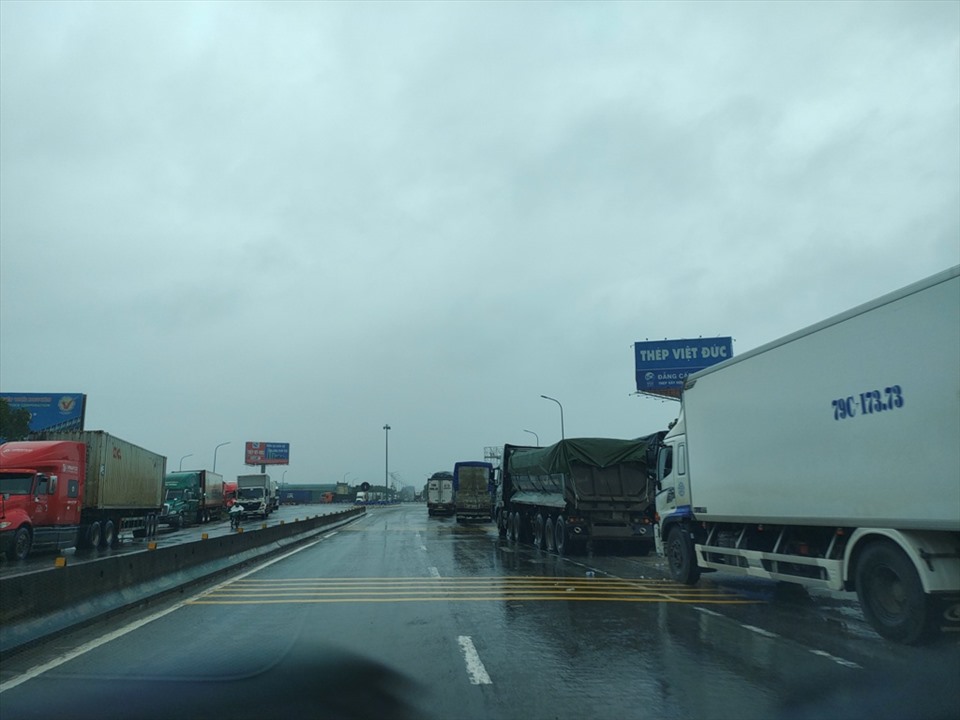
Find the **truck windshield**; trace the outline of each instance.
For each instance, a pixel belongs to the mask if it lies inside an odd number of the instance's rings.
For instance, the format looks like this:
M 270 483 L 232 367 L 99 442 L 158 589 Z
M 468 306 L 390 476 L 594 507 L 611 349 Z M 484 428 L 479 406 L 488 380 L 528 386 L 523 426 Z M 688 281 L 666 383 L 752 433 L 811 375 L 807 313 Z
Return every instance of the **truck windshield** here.
M 173 500 L 177 500 L 182 498 L 184 493 L 183 489 L 174 488 L 166 490 L 166 498 L 168 501 Z
M 33 480 L 34 475 L 31 473 L 2 473 L 0 476 L 0 493 L 15 495 L 31 495 Z
M 238 498 L 251 500 L 254 499 L 259 499 L 263 497 L 263 488 L 243 488 L 238 490 Z

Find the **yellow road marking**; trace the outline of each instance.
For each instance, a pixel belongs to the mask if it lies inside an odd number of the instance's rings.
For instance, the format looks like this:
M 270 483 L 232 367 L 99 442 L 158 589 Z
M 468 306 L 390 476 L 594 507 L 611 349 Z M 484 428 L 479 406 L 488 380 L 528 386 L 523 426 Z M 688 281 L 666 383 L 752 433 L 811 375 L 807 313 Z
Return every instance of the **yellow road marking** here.
M 278 604 L 356 602 L 521 601 L 668 602 L 676 603 L 755 604 L 762 601 L 747 599 L 729 591 L 707 588 L 693 588 L 664 580 L 645 580 L 525 577 L 450 578 L 446 577 L 400 578 L 338 578 L 244 579 L 224 586 L 196 600 L 190 604 Z

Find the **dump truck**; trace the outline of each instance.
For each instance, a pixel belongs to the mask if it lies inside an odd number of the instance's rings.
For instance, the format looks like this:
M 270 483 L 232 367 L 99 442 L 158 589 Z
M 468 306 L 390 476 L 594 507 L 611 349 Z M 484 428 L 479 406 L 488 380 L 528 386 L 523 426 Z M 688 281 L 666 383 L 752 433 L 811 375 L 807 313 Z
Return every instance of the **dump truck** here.
M 460 522 L 467 519 L 490 520 L 492 516 L 493 502 L 493 465 L 487 462 L 473 461 L 465 461 L 455 463 L 453 475 L 453 489 L 455 500 L 454 504 L 456 521 Z
M 685 381 L 680 417 L 664 439 L 658 470 L 659 540 L 674 579 L 693 585 L 703 571 L 722 571 L 836 591 L 856 591 L 866 619 L 886 639 L 913 644 L 927 639 L 950 618 L 960 618 L 960 286 L 958 266 L 689 376 Z
M 0 445 L 0 546 L 8 558 L 18 560 L 26 558 L 32 550 L 76 548 L 104 548 L 116 545 L 122 533 L 129 531 L 140 537 L 155 536 L 163 498 L 166 458 L 101 431 L 40 433 L 37 440 L 10 442 Z
M 654 547 L 656 464 L 660 441 L 664 431 L 636 439 L 585 438 L 563 440 L 549 447 L 535 448 L 505 445 L 501 463 L 497 515 L 500 534 L 513 542 L 528 542 L 545 551 L 555 551 L 561 554 L 580 551 L 591 541 L 610 541 L 628 545 L 639 554 L 648 554 Z
M 224 483 L 221 475 L 205 470 L 168 472 L 164 479 L 165 494 L 163 508 L 160 519 L 161 524 L 179 527 L 196 523 L 203 523 L 220 519 L 224 505 Z

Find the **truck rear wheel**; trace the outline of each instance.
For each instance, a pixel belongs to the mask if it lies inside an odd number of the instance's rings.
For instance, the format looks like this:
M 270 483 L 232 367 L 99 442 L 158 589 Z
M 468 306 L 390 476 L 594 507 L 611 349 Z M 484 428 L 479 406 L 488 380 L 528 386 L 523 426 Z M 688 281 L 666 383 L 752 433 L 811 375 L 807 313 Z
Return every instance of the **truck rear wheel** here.
M 554 535 L 555 531 L 555 523 L 554 518 L 548 517 L 545 524 L 543 541 L 544 545 L 543 549 L 549 552 L 555 549 Z
M 104 523 L 101 535 L 101 548 L 108 548 L 113 546 L 116 541 L 116 531 L 115 526 L 112 520 L 106 520 Z
M 15 561 L 23 560 L 28 556 L 32 545 L 32 536 L 28 527 L 21 527 L 16 530 L 12 541 L 6 551 L 8 559 Z
M 692 540 L 689 531 L 678 525 L 672 528 L 669 533 L 666 548 L 666 555 L 672 578 L 676 581 L 689 585 L 693 585 L 699 580 L 700 570 L 696 563 L 695 553 Z
M 890 541 L 876 541 L 867 546 L 859 557 L 855 571 L 856 589 L 865 617 L 880 635 L 890 640 L 907 644 L 916 644 L 926 639 L 933 633 L 936 616 L 934 604 L 924 592 L 919 576 L 912 562 L 903 550 Z
M 533 529 L 534 535 L 533 542 L 534 546 L 542 550 L 546 550 L 545 534 L 545 523 L 542 514 L 538 513 L 535 518 L 533 524 Z
M 554 544 L 557 552 L 560 556 L 567 554 L 567 541 L 566 522 L 564 517 L 561 515 L 557 517 L 555 527 Z
M 96 548 L 99 547 L 102 533 L 101 526 L 99 521 L 93 521 L 87 529 L 85 546 L 92 548 Z
M 519 521 L 517 512 L 512 511 L 508 513 L 507 520 L 508 536 L 509 542 L 516 544 L 518 541 L 518 527 Z

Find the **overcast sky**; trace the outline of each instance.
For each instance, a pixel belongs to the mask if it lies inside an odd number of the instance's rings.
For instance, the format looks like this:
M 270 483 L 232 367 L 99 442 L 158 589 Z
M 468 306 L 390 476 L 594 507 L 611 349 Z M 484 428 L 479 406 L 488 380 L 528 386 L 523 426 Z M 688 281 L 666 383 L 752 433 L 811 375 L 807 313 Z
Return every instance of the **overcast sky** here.
M 563 402 L 566 436 L 635 437 L 664 429 L 679 405 L 635 394 L 633 341 L 731 335 L 738 354 L 960 262 L 960 3 L 289 3 L 26 3 L 0 2 L 0 391 L 88 394 L 87 429 L 100 429 L 168 456 L 168 467 L 210 467 L 219 442 L 218 472 L 242 474 L 244 440 L 290 442 L 287 482 L 383 481 L 385 423 L 390 423 L 390 471 L 414 486 L 458 460 L 483 459 L 485 446 L 560 439 L 559 407 L 541 393 Z

